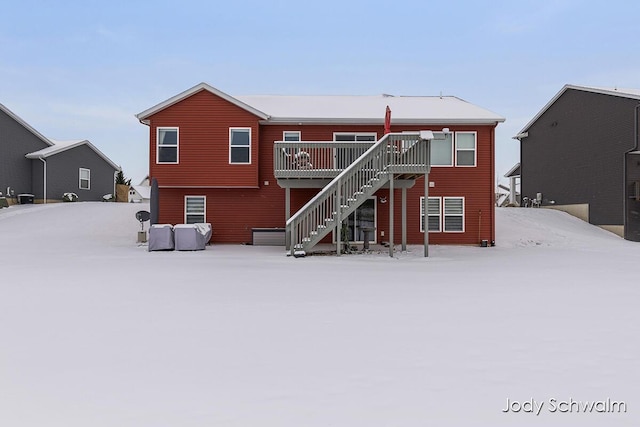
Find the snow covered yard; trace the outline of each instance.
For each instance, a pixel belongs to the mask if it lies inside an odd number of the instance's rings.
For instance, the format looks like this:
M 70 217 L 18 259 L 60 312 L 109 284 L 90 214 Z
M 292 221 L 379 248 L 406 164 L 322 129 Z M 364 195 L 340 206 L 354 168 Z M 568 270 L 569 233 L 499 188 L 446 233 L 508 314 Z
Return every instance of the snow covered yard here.
M 392 259 L 385 254 L 285 258 L 282 248 L 213 245 L 201 252 L 148 252 L 134 241 L 140 227 L 133 214 L 148 205 L 104 203 L 69 203 L 43 206 L 20 206 L 0 211 L 0 426 L 33 426 L 368 426 L 637 426 L 640 419 L 640 288 L 637 284 L 640 244 L 628 242 L 559 212 L 541 209 L 498 209 L 497 248 L 433 246 L 428 259 L 421 258 L 421 246 Z M 584 412 L 578 403 L 565 413 L 552 406 L 571 399 L 578 402 L 611 400 L 626 403 L 625 413 Z M 534 412 L 503 412 L 508 401 L 533 406 Z

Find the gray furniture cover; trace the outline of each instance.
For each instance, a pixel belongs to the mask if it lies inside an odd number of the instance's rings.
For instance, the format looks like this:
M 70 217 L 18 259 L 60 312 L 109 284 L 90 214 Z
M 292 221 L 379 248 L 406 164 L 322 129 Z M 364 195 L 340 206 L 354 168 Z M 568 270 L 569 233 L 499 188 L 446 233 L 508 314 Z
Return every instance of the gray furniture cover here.
M 174 250 L 174 235 L 173 226 L 170 224 L 154 224 L 150 226 L 149 233 L 148 251 Z
M 212 232 L 211 223 L 197 223 L 195 224 L 178 224 L 174 226 L 175 249 L 180 251 L 195 250 L 204 250 L 211 236 Z

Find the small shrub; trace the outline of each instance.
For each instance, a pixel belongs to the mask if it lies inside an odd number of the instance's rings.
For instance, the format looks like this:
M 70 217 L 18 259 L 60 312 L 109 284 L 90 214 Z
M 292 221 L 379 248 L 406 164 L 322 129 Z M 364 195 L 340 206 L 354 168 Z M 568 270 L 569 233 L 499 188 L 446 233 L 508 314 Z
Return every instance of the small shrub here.
M 66 202 L 75 202 L 78 200 L 78 196 L 76 193 L 68 192 L 63 194 L 63 201 Z

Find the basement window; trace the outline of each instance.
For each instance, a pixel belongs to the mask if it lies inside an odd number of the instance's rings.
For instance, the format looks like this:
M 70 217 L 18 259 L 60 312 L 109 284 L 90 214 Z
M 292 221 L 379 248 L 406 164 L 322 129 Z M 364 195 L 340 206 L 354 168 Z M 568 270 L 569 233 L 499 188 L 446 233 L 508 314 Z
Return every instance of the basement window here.
M 185 196 L 185 223 L 188 224 L 201 223 L 205 223 L 206 215 L 206 196 Z
M 428 200 L 429 204 L 428 209 L 428 226 L 429 232 L 441 232 L 441 197 L 429 197 Z M 424 197 L 420 197 L 420 214 L 421 218 L 420 231 L 424 233 Z

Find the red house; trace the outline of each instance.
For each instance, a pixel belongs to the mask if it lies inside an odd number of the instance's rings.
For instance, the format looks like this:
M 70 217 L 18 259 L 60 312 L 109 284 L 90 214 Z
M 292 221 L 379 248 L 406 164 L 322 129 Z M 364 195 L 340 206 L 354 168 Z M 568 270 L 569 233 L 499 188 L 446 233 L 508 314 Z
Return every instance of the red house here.
M 476 244 L 495 241 L 494 208 L 494 163 L 495 127 L 505 119 L 487 110 L 452 96 L 229 96 L 204 82 L 140 113 L 136 117 L 150 129 L 149 174 L 158 181 L 159 212 L 158 221 L 164 223 L 210 222 L 213 226 L 212 242 L 250 243 L 256 229 L 285 229 L 294 249 L 310 250 L 317 242 L 335 242 L 338 229 L 342 240 L 361 241 L 369 234 L 368 240 L 379 243 L 387 241 L 417 244 L 425 243 L 423 200 L 428 191 L 428 240 L 440 244 Z M 391 133 L 385 135 L 385 110 L 388 105 L 392 112 Z

